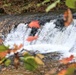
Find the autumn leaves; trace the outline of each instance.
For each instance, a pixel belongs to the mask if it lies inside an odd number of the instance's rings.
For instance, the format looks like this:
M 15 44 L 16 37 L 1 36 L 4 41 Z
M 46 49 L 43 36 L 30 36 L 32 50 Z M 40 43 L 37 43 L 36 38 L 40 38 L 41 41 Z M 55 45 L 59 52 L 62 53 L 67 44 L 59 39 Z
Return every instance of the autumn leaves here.
M 67 64 L 71 61 L 73 60 L 74 56 L 74 55 L 69 56 L 71 57 L 62 58 L 64 59 L 60 60 L 60 63 Z
M 60 63 L 66 65 L 64 66 L 68 66 L 64 69 L 60 70 L 61 71 L 57 74 L 60 75 L 74 75 L 74 72 L 76 68 L 76 63 L 73 62 L 73 63 L 70 62 L 74 60 L 72 59 L 76 58 L 72 55 L 70 57 L 62 58 L 64 59 L 60 60 Z M 71 63 L 71 64 L 70 65 L 70 63 Z
M 64 13 L 64 22 L 65 20 L 64 24 L 66 27 L 70 25 L 73 21 L 72 11 L 68 8 Z
M 37 31 L 40 27 L 39 21 L 35 20 L 35 21 L 30 22 L 28 26 L 28 27 L 32 29 L 30 34 L 28 38 L 26 40 L 30 42 L 32 42 L 32 41 L 37 39 L 38 37 L 38 35 L 36 35 Z M 33 36 L 30 36 L 31 35 Z

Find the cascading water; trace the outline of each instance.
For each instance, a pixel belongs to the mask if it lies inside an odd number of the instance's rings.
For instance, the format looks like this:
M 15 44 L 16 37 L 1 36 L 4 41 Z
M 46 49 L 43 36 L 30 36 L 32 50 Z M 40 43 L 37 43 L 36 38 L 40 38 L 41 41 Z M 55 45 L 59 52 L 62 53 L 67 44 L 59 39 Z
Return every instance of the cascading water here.
M 53 52 L 55 51 L 62 52 L 64 56 L 70 56 L 68 55 L 72 54 L 76 55 L 76 46 L 75 48 L 76 40 L 76 24 L 75 26 L 76 20 L 74 19 L 72 24 L 67 27 L 64 27 L 61 31 L 60 29 L 55 27 L 56 25 L 53 23 L 57 20 L 52 20 L 49 22 L 45 23 L 43 27 L 42 28 L 38 30 L 38 32 L 40 31 L 39 35 L 38 35 L 38 39 L 31 42 L 31 43 L 26 40 L 29 35 L 31 31 L 31 28 L 29 28 L 28 29 L 27 24 L 21 23 L 17 26 L 18 27 L 14 29 L 14 27 L 9 34 L 7 36 L 4 42 L 4 45 L 8 46 L 9 44 L 10 48 L 13 48 L 14 47 L 14 43 L 15 44 L 19 45 L 22 44 L 24 45 L 22 49 L 24 48 L 25 49 L 34 51 L 38 51 L 40 53 L 44 53 Z M 19 52 L 22 50 L 18 50 Z M 37 35 L 39 33 L 35 34 Z

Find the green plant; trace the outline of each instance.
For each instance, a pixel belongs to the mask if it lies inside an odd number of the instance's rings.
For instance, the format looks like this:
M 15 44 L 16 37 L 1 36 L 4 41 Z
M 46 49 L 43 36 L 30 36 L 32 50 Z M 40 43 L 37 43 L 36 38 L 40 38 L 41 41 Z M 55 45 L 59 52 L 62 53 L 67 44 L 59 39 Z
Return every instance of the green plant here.
M 66 0 L 65 4 L 70 8 L 75 9 L 76 9 L 76 0 Z
M 48 12 L 55 7 L 56 7 L 57 4 L 60 3 L 60 0 L 58 0 L 56 1 L 50 5 L 46 8 L 46 12 Z
M 9 49 L 10 48 L 3 45 L 0 45 L 0 52 L 1 52 L 5 51 Z
M 69 7 L 69 8 L 76 9 L 76 0 L 65 0 L 65 5 Z M 52 9 L 56 7 L 57 5 L 58 4 L 63 2 L 60 0 L 55 0 L 52 4 L 48 5 L 45 11 L 48 12 Z M 44 0 L 44 1 L 36 5 L 39 7 L 42 5 L 43 5 L 48 2 L 50 2 L 50 0 Z
M 53 1 L 55 2 L 47 6 L 46 10 L 44 11 L 48 12 L 55 7 L 56 7 L 57 4 L 60 3 L 60 0 L 55 0 L 57 1 Z M 50 2 L 50 0 L 44 0 L 44 1 L 36 5 L 39 7 L 42 5 L 44 5 L 46 3 Z
M 5 66 L 9 66 L 11 64 L 11 60 L 10 59 L 6 59 L 5 63 L 4 61 Z
M 38 65 L 35 60 L 33 56 L 26 56 L 28 57 L 23 57 L 20 59 L 24 61 L 24 65 L 25 69 L 32 71 L 36 70 L 38 66 Z

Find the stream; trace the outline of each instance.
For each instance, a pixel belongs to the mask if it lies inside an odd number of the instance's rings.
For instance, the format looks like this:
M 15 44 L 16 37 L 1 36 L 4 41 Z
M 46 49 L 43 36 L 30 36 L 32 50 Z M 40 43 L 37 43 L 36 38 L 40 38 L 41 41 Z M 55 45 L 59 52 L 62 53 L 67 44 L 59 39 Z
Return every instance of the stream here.
M 0 26 L 2 35 L 1 37 L 4 39 L 4 45 L 8 46 L 9 44 L 10 48 L 13 48 L 15 43 L 17 45 L 23 44 L 23 47 L 19 50 L 16 52 L 22 52 L 22 54 L 25 50 L 32 51 L 45 54 L 51 52 L 59 52 L 63 53 L 63 57 L 72 55 L 72 54 L 76 56 L 76 46 L 75 48 L 76 40 L 76 19 L 74 19 L 73 18 L 73 23 L 67 27 L 63 27 L 63 28 L 61 31 L 60 29 L 55 27 L 56 26 L 55 23 L 58 18 L 62 18 L 64 16 L 61 14 L 62 15 L 58 14 L 49 14 L 49 12 L 47 16 L 47 14 L 40 15 L 42 14 L 36 15 L 38 14 L 30 15 L 28 16 L 27 14 L 26 18 L 24 15 L 10 16 L 6 15 L 8 16 L 5 18 L 1 16 L 3 18 L 0 20 L 2 23 L 0 24 L 3 24 L 3 28 L 1 27 Z M 31 28 L 27 28 L 27 26 L 29 23 L 30 22 L 34 20 L 38 20 L 42 26 L 42 28 L 40 29 L 38 29 L 39 34 L 37 33 L 38 35 L 38 39 L 31 42 L 29 42 L 26 40 L 29 35 L 31 31 Z M 10 53 L 11 56 L 14 53 Z M 75 14 L 74 13 L 74 18 L 75 18 Z

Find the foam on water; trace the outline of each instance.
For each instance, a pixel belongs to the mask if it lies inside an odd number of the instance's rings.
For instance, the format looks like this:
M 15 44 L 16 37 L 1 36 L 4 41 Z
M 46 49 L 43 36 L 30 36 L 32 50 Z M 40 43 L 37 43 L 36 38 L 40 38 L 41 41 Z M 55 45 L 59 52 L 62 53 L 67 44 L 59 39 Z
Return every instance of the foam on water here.
M 35 40 L 32 42 L 31 43 L 26 40 L 29 35 L 31 31 L 31 28 L 27 28 L 27 24 L 21 23 L 18 25 L 16 29 L 12 29 L 11 31 L 7 36 L 4 42 L 4 43 L 7 47 L 9 44 L 10 48 L 13 48 L 14 43 L 15 44 L 19 45 L 22 44 L 24 45 L 23 48 L 28 50 L 39 51 L 41 53 L 45 53 L 57 51 L 62 52 L 65 57 L 65 55 L 68 56 L 72 54 L 76 55 L 76 45 L 75 47 L 76 41 L 76 24 L 75 26 L 76 21 L 74 18 L 74 23 L 73 23 L 67 27 L 65 27 L 64 26 L 63 31 L 59 30 L 60 29 L 55 28 L 55 23 L 54 25 L 55 20 L 51 20 L 51 21 L 44 24 L 44 26 L 43 26 L 41 31 L 38 36 L 39 36 L 37 40 Z M 20 49 L 19 52 L 21 51 Z

